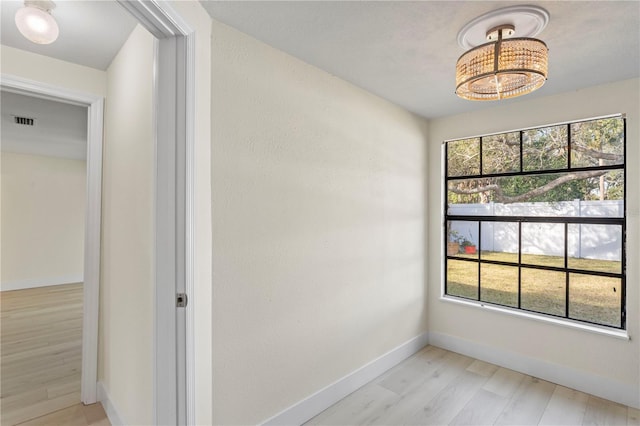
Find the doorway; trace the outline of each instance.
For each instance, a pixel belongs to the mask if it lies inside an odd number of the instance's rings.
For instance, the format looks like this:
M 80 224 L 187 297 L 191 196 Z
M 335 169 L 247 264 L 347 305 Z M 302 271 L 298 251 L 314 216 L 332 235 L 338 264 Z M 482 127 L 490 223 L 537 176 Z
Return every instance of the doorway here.
M 2 96 L 2 204 L 1 226 L 2 244 L 2 289 L 1 301 L 2 323 L 2 384 L 0 388 L 3 424 L 12 425 L 80 403 L 82 344 L 85 210 L 86 196 L 87 108 L 3 91 Z
M 82 336 L 80 398 L 76 399 L 88 404 L 96 402 L 97 347 L 98 299 L 99 266 L 100 260 L 100 207 L 102 135 L 102 118 L 103 98 L 95 96 L 80 94 L 42 83 L 27 80 L 13 76 L 3 75 L 1 85 L 3 93 L 7 96 L 21 96 L 35 99 L 42 103 L 54 101 L 58 104 L 57 109 L 71 109 L 78 108 L 84 111 L 85 132 L 84 160 L 84 172 L 79 176 L 73 175 L 74 181 L 84 180 L 84 208 L 81 213 L 82 219 L 80 225 L 84 227 L 82 231 L 83 247 L 80 254 L 82 268 L 74 264 L 75 270 L 80 269 L 79 278 L 74 280 L 72 275 L 53 275 L 53 279 L 44 284 L 59 284 L 71 281 L 79 281 L 83 283 L 80 289 L 63 287 L 56 288 L 53 294 L 60 294 L 61 288 L 69 291 L 65 294 L 73 301 L 79 297 L 82 302 L 79 309 L 82 311 L 80 332 Z M 59 150 L 67 151 L 67 155 L 79 155 L 69 151 L 69 145 L 63 142 Z M 49 403 L 44 407 L 60 408 L 54 403 Z M 38 280 L 32 281 L 25 284 L 38 284 Z M 43 150 L 51 150 L 53 143 Z M 60 197 L 67 197 L 71 194 L 60 194 Z M 57 167 L 49 162 L 47 167 Z M 66 184 L 70 184 L 68 175 Z M 72 166 L 65 164 L 67 169 Z
M 154 260 L 155 292 L 152 338 L 154 347 L 153 354 L 153 423 L 184 424 L 193 421 L 193 370 L 187 375 L 187 367 L 193 358 L 192 343 L 186 336 L 187 325 L 193 322 L 189 304 L 186 308 L 176 308 L 176 293 L 191 294 L 192 260 L 192 204 L 193 172 L 192 168 L 194 73 L 193 59 L 194 51 L 193 33 L 178 14 L 167 5 L 140 1 L 120 2 L 147 29 L 157 38 L 155 117 L 163 117 L 155 120 L 156 148 L 156 182 L 154 198 L 155 218 L 154 222 L 155 246 Z M 84 320 L 82 400 L 87 404 L 97 399 L 98 283 L 100 267 L 99 242 L 97 250 L 86 256 L 85 279 L 85 304 L 95 308 L 86 307 Z M 51 98 L 70 100 L 88 106 L 90 140 L 102 141 L 102 99 L 64 91 L 57 87 L 3 75 L 2 81 L 3 87 Z M 87 214 L 87 239 L 100 240 L 100 183 L 101 149 L 91 150 L 91 141 L 88 155 L 89 188 L 88 206 L 98 206 Z M 91 275 L 96 277 L 95 286 L 88 285 Z M 96 167 L 92 168 L 91 161 L 96 161 Z

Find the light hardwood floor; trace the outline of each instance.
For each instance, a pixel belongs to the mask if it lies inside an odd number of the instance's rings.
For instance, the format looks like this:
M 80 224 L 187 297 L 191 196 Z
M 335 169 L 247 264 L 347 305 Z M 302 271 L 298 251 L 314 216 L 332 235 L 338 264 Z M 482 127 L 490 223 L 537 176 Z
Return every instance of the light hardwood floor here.
M 85 406 L 81 403 L 70 407 L 62 409 L 46 415 L 20 423 L 16 426 L 111 426 L 111 425 L 101 404 L 99 403 Z
M 0 419 L 3 426 L 15 425 L 56 411 L 77 405 L 80 401 L 80 389 L 83 297 L 81 283 L 12 291 L 0 292 L 1 330 L 0 369 Z
M 635 409 L 577 391 L 436 347 L 429 346 L 337 403 L 309 421 L 306 425 L 359 425 L 364 424 L 387 425 L 616 425 L 640 425 L 640 411 Z

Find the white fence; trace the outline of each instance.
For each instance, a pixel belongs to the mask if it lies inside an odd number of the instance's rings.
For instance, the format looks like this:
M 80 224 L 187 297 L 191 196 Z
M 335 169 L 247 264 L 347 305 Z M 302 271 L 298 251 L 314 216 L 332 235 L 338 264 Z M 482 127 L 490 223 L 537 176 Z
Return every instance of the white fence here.
M 624 217 L 624 204 L 622 200 L 606 201 L 585 201 L 575 200 L 567 202 L 547 203 L 524 203 L 502 204 L 497 203 L 477 204 L 455 204 L 449 206 L 449 215 L 508 216 L 559 216 L 582 217 Z M 581 224 L 568 224 L 568 257 L 608 260 L 621 260 L 622 232 L 621 226 L 613 225 Z M 535 223 L 525 222 L 522 226 L 522 254 L 540 254 L 564 256 L 564 224 Z M 517 253 L 518 249 L 518 224 L 514 222 L 482 222 L 482 250 Z M 478 240 L 478 226 L 476 222 L 452 221 L 451 229 L 477 246 Z

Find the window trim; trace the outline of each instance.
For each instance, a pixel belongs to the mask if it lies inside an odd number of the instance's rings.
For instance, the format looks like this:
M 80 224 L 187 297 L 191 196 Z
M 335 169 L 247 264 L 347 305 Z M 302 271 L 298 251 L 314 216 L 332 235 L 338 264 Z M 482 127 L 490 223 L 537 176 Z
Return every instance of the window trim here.
M 617 113 L 608 115 L 512 130 L 501 131 L 493 133 L 443 140 L 441 155 L 443 191 L 441 201 L 443 212 L 441 227 L 443 234 L 441 249 L 441 263 L 443 267 L 441 277 L 441 300 L 479 307 L 510 314 L 614 336 L 619 338 L 628 339 L 626 319 L 627 315 L 626 281 L 627 181 L 627 131 L 626 114 Z M 456 180 L 493 177 L 524 176 L 580 171 L 584 170 L 622 170 L 624 183 L 623 194 L 623 213 L 622 217 L 504 216 L 448 215 L 448 183 Z M 454 221 L 473 222 L 477 224 L 479 243 L 482 237 L 482 222 L 518 223 L 518 262 L 506 262 L 483 259 L 479 251 L 477 258 L 469 259 L 447 254 L 447 243 L 449 238 L 447 224 Z M 592 271 L 568 267 L 568 226 L 572 224 L 596 224 L 620 226 L 621 232 L 621 265 L 619 273 Z M 569 317 L 569 280 L 572 273 L 615 278 L 620 279 L 620 326 L 610 325 Z M 571 168 L 571 124 L 617 118 L 622 119 L 623 151 L 623 164 Z M 565 312 L 563 316 L 524 309 L 521 305 L 521 268 L 531 268 L 565 273 Z M 552 127 L 567 126 L 567 168 L 560 169 L 533 171 L 523 171 L 522 152 L 523 135 L 525 131 Z M 564 267 L 536 265 L 522 263 L 521 240 L 522 223 L 562 223 L 564 228 Z M 518 268 L 518 306 L 514 307 L 481 300 L 481 279 L 480 268 L 482 264 L 504 265 Z M 482 174 L 482 138 L 517 132 L 520 136 L 520 170 L 515 172 L 493 173 Z M 479 139 L 479 175 L 448 176 L 448 143 L 468 139 Z M 477 299 L 447 294 L 447 269 L 449 260 L 456 260 L 478 263 L 478 292 Z
M 549 316 L 545 314 L 532 312 L 515 308 L 511 308 L 500 305 L 495 305 L 488 302 L 481 302 L 444 294 L 444 281 L 440 298 L 442 302 L 465 306 L 477 309 L 529 319 L 543 323 L 557 325 L 571 329 L 575 329 L 628 341 L 631 339 L 626 329 L 622 329 L 606 326 L 601 326 L 576 320 L 559 317 Z M 442 275 L 446 274 L 445 270 Z

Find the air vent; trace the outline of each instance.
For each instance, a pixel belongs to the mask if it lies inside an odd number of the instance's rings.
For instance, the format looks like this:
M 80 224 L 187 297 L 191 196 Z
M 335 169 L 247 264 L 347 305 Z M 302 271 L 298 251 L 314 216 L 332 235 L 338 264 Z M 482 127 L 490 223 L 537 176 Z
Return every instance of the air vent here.
M 14 116 L 14 123 L 19 125 L 30 126 L 34 126 L 35 120 L 32 118 L 16 116 Z

